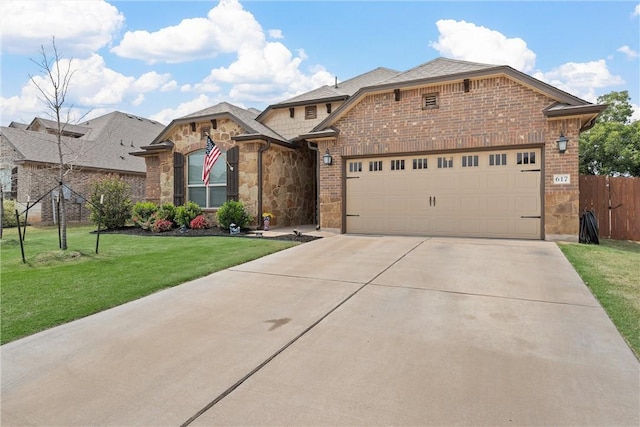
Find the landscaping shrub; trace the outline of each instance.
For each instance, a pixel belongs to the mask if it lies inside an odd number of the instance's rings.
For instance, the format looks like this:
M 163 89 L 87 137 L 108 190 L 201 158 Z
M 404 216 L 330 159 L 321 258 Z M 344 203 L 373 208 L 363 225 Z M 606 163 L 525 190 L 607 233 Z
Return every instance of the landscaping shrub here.
M 232 223 L 241 228 L 245 228 L 252 220 L 252 218 L 246 210 L 242 202 L 230 200 L 224 203 L 217 211 L 216 216 L 217 221 L 221 228 L 228 229 Z
M 118 178 L 106 178 L 92 182 L 88 207 L 91 211 L 89 219 L 96 224 L 100 221 L 101 226 L 107 229 L 113 229 L 122 228 L 131 217 L 132 210 L 131 191 L 130 185 L 124 181 Z M 103 199 L 101 204 L 101 197 Z
M 177 206 L 175 214 L 175 221 L 179 226 L 184 227 L 189 227 L 192 220 L 196 218 L 197 216 L 202 214 L 202 210 L 200 206 L 193 202 L 189 201 L 185 205 Z
M 132 221 L 134 225 L 142 228 L 146 230 L 151 230 L 157 218 L 158 206 L 155 202 L 139 202 L 134 205 L 133 210 L 133 214 Z
M 190 228 L 193 229 L 204 229 L 209 228 L 209 224 L 207 218 L 203 215 L 198 215 L 197 217 L 193 219 L 190 223 Z
M 170 231 L 173 227 L 173 222 L 166 219 L 158 219 L 153 223 L 152 230 L 155 232 L 163 232 Z
M 17 222 L 15 214 L 16 205 L 14 200 L 8 200 L 4 199 L 3 202 L 3 208 L 2 227 L 8 228 L 17 226 Z M 21 225 L 24 220 L 24 215 L 21 215 L 20 217 Z
M 162 219 L 167 220 L 171 222 L 174 222 L 175 218 L 176 208 L 172 203 L 164 203 L 158 208 L 157 215 L 158 219 Z

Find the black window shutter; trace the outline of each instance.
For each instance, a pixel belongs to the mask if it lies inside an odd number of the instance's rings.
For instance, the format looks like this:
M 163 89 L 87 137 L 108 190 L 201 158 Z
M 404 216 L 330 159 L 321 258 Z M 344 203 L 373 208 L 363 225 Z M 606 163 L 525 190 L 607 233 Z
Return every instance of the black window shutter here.
M 182 153 L 174 152 L 174 200 L 173 202 L 175 206 L 179 206 L 184 204 L 185 183 L 184 182 L 184 156 Z
M 238 169 L 239 159 L 239 147 L 234 147 L 227 151 L 227 160 L 231 168 L 227 167 L 227 200 L 231 200 L 238 201 L 239 197 L 239 173 Z

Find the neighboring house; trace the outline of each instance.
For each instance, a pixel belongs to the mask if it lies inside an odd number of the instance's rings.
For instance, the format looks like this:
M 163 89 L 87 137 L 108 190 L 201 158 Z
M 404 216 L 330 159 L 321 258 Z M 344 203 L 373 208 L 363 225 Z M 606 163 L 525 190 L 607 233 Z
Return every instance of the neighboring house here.
M 146 158 L 148 199 L 179 204 L 189 199 L 200 203 L 211 216 L 225 200 L 240 199 L 257 221 L 265 210 L 275 215 L 277 225 L 317 224 L 323 228 L 352 233 L 550 239 L 576 239 L 579 231 L 578 133 L 589 128 L 606 106 L 592 104 L 509 67 L 438 58 L 403 73 L 380 68 L 352 79 L 321 88 L 271 106 L 261 113 L 223 103 L 173 121 L 151 144 L 132 154 Z M 220 160 L 215 164 L 212 183 L 205 189 L 200 178 L 207 131 L 226 155 L 229 165 Z M 569 141 L 566 150 L 560 150 L 558 141 Z
M 63 158 L 68 172 L 65 177 L 65 184 L 71 189 L 64 194 L 67 200 L 67 221 L 87 221 L 89 212 L 82 197 L 88 198 L 91 182 L 108 177 L 119 177 L 131 185 L 133 201 L 145 200 L 145 186 L 146 168 L 143 160 L 127 155 L 133 149 L 150 143 L 165 127 L 160 123 L 121 112 L 114 112 L 88 120 L 77 125 L 65 124 L 62 131 Z M 13 122 L 7 127 L 0 127 L 1 144 L 0 149 L 0 176 L 5 197 L 13 198 L 24 208 L 27 202 L 41 201 L 30 209 L 28 219 L 30 223 L 52 223 L 57 221 L 54 200 L 58 192 L 59 160 L 57 137 L 57 122 L 36 117 L 29 125 Z

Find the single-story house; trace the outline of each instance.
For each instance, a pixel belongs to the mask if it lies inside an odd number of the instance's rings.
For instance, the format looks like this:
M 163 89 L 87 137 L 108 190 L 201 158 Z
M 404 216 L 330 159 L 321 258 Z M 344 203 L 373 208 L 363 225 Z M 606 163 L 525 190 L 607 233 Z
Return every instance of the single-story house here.
M 404 72 L 379 68 L 351 79 L 323 87 L 270 106 L 261 112 L 223 103 L 172 121 L 150 144 L 131 154 L 145 159 L 147 170 L 147 198 L 160 203 L 195 201 L 211 216 L 226 199 L 242 200 L 259 228 L 263 211 L 274 214 L 276 225 L 286 226 L 316 223 L 319 227 L 345 233 L 423 235 L 541 239 L 576 239 L 579 231 L 578 140 L 580 132 L 591 127 L 606 105 L 592 104 L 505 65 L 494 65 L 439 58 Z M 207 133 L 226 155 L 226 160 L 216 162 L 208 187 L 200 180 Z
M 150 143 L 164 128 L 163 124 L 144 118 L 116 111 L 78 124 L 63 124 L 62 133 L 63 158 L 67 169 L 65 184 L 70 188 L 62 195 L 67 199 L 66 212 L 68 221 L 87 221 L 89 213 L 83 198 L 88 198 L 91 182 L 108 177 L 118 177 L 131 185 L 133 202 L 145 200 L 146 174 L 145 161 L 127 154 L 133 149 Z M 59 157 L 57 139 L 57 122 L 37 117 L 29 124 L 13 122 L 7 127 L 0 127 L 0 176 L 4 197 L 16 200 L 23 210 L 30 201 L 28 221 L 32 223 L 53 223 L 57 221 L 54 199 L 58 192 L 59 170 Z

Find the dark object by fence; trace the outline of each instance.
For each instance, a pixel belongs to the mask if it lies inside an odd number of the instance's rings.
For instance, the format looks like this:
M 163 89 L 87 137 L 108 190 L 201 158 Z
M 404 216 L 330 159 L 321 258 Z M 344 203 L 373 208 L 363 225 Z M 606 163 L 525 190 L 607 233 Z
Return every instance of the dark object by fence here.
M 618 240 L 631 240 L 640 241 L 640 177 L 617 177 L 584 175 L 579 178 L 580 197 L 579 206 L 580 212 L 587 210 L 593 210 L 597 219 L 600 233 L 599 237 Z
M 579 242 L 587 244 L 599 244 L 599 236 L 598 223 L 595 214 L 593 210 L 587 211 L 585 210 L 580 218 L 580 225 Z

